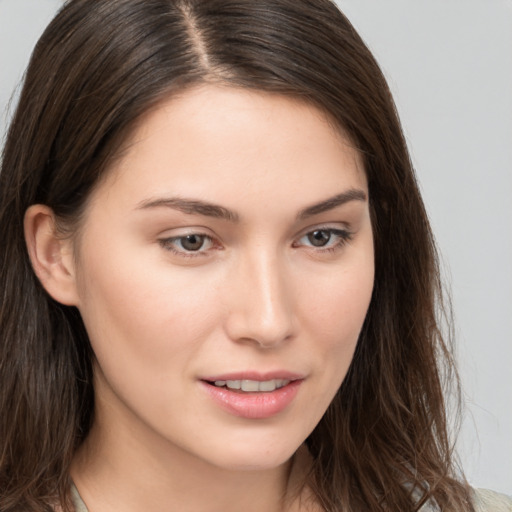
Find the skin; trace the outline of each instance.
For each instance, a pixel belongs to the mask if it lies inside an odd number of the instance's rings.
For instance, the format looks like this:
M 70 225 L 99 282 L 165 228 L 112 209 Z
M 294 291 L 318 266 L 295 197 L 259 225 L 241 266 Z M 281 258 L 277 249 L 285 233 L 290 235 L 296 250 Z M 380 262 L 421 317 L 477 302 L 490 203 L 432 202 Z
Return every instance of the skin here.
M 348 370 L 371 297 L 374 274 L 373 242 L 368 203 L 368 188 L 360 155 L 319 109 L 290 98 L 220 86 L 198 86 L 162 103 L 141 120 L 123 155 L 92 194 L 78 238 L 64 241 L 55 232 L 52 211 L 37 204 L 26 215 L 26 237 L 34 267 L 44 286 L 56 300 L 79 307 L 96 357 L 95 370 L 96 410 L 94 428 L 75 458 L 71 475 L 91 512 L 169 510 L 213 512 L 283 510 L 283 498 L 300 482 L 309 460 L 303 449 L 294 455 L 323 415 Z M 302 378 L 296 396 L 284 410 L 266 419 L 241 418 L 221 408 L 204 390 L 204 377 L 237 371 L 290 371 Z M 169 197 L 207 202 L 229 210 L 231 220 L 169 206 Z M 357 197 L 306 212 L 311 207 L 348 191 Z M 309 510 L 305 503 L 285 499 L 288 510 Z M 184 236 L 195 234 L 196 250 L 188 250 Z M 314 231 L 325 243 L 316 247 Z

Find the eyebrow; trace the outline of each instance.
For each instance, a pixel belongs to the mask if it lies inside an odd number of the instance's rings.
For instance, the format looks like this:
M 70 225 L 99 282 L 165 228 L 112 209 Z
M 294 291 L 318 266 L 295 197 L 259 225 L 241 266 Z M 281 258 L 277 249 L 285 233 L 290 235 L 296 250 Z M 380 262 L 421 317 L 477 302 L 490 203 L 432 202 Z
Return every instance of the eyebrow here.
M 137 209 L 146 209 L 162 207 L 168 207 L 182 212 L 186 214 L 200 215 L 217 218 L 233 222 L 239 222 L 239 215 L 235 212 L 223 207 L 205 201 L 192 199 L 174 197 L 172 198 L 160 198 L 147 200 L 140 203 Z
M 238 222 L 240 218 L 238 213 L 221 206 L 205 201 L 193 199 L 174 197 L 169 198 L 161 198 L 151 199 L 143 201 L 138 205 L 137 209 L 147 209 L 165 207 L 180 211 L 186 214 L 206 216 L 226 220 L 232 222 Z M 333 209 L 351 201 L 367 201 L 367 195 L 363 190 L 355 189 L 350 189 L 346 191 L 320 202 L 302 209 L 297 215 L 297 219 L 302 220 L 310 217 Z
M 323 201 L 307 207 L 299 212 L 297 216 L 298 219 L 303 220 L 312 216 L 320 214 L 333 209 L 351 201 L 360 201 L 365 202 L 367 199 L 367 195 L 363 190 L 357 189 L 350 189 Z

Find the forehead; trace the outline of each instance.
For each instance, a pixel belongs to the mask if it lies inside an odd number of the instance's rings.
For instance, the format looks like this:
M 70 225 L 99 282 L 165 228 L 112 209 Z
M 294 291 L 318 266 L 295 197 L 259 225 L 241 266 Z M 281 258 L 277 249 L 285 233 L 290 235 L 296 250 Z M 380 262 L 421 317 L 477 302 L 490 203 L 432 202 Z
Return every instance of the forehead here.
M 223 86 L 198 86 L 166 99 L 142 117 L 124 145 L 122 156 L 113 166 L 107 177 L 107 182 L 128 185 L 132 192 L 139 191 L 151 196 L 166 193 L 214 197 L 217 201 L 234 200 L 233 194 L 247 198 L 260 194 L 275 194 L 277 201 L 284 186 L 288 195 L 302 196 L 307 203 L 309 194 L 313 203 L 318 195 L 330 196 L 333 191 L 356 186 L 366 189 L 366 181 L 361 156 L 344 132 L 340 129 L 319 109 L 305 102 L 281 95 Z

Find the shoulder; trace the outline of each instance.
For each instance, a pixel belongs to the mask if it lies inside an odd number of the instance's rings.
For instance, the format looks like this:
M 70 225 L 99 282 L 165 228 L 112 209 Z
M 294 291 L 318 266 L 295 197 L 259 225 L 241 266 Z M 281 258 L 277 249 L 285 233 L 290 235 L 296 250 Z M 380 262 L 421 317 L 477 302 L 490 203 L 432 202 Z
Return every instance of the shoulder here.
M 474 489 L 474 500 L 476 512 L 512 512 L 512 497 L 499 493 L 485 489 Z

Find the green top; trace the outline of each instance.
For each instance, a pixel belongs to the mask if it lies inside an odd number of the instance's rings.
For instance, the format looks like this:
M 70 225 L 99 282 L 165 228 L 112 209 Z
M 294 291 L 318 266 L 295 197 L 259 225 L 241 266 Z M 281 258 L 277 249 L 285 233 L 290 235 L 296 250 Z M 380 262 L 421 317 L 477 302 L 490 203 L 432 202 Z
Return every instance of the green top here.
M 475 504 L 477 512 L 512 512 L 512 497 L 499 493 L 485 489 L 475 489 Z M 81 498 L 75 486 L 73 484 L 71 491 L 72 500 L 75 508 L 75 512 L 89 512 L 85 504 Z M 434 511 L 437 507 L 430 507 L 424 511 L 426 512 L 429 510 Z
M 88 510 L 85 504 L 81 498 L 79 494 L 77 489 L 74 484 L 72 484 L 71 489 L 71 496 L 75 512 L 88 512 Z

